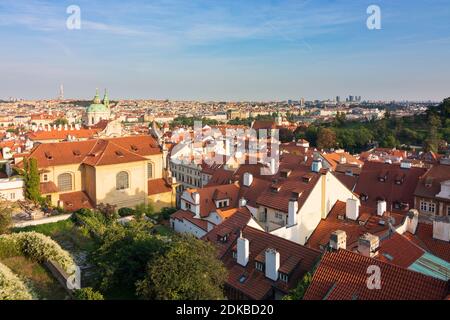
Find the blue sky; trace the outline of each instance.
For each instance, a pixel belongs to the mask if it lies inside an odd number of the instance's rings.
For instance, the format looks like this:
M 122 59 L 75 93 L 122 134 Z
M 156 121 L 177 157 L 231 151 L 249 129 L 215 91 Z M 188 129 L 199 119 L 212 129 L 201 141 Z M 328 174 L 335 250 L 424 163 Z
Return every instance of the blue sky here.
M 270 100 L 332 98 L 336 96 L 359 95 L 366 99 L 399 100 L 440 100 L 450 94 L 450 5 L 448 0 L 411 1 L 401 0 L 366 1 L 314 0 L 283 1 L 279 0 L 206 0 L 56 1 L 0 0 L 0 97 L 51 98 L 57 96 L 59 85 L 63 82 L 67 98 L 91 98 L 96 88 L 108 88 L 111 98 L 143 98 L 205 100 Z M 382 30 L 368 30 L 366 26 L 367 6 L 375 4 L 381 8 Z M 81 8 L 81 30 L 66 29 L 66 8 L 73 3 Z

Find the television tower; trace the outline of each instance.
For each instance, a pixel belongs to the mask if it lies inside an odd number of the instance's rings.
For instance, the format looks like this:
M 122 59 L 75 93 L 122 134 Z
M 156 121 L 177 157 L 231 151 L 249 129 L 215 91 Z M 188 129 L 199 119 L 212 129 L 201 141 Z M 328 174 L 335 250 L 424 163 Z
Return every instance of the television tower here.
M 59 96 L 59 100 L 64 100 L 64 89 L 63 84 L 60 85 Z

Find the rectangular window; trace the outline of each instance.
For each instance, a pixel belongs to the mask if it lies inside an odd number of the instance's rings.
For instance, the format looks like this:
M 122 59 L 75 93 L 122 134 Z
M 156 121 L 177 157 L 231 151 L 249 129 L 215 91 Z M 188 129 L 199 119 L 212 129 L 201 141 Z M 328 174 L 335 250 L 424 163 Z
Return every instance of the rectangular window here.
M 284 273 L 279 273 L 279 279 L 284 282 L 287 283 L 288 281 L 288 275 Z
M 450 206 L 447 206 L 447 215 L 450 216 Z
M 421 200 L 420 203 L 420 210 L 425 212 L 429 212 L 430 213 L 435 214 L 436 210 L 436 204 L 431 202 L 426 202 L 428 201 Z
M 276 212 L 275 214 L 275 218 L 281 220 L 283 220 L 283 214 Z
M 15 198 L 15 193 L 10 193 L 10 200 L 14 200 Z
M 264 267 L 263 263 L 259 262 L 255 262 L 255 268 L 260 271 L 262 272 L 264 271 Z
M 48 181 L 48 176 L 49 175 L 45 174 L 43 176 L 43 181 L 46 182 Z

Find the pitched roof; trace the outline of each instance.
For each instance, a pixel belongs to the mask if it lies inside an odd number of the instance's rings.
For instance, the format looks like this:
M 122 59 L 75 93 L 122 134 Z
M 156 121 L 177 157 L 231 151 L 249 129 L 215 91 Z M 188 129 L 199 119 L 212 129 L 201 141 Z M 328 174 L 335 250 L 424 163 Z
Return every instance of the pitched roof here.
M 157 154 L 161 154 L 159 147 L 153 138 L 149 136 L 134 136 L 130 137 L 126 137 L 106 139 L 98 139 L 82 141 L 41 144 L 35 147 L 28 156 L 28 158 L 36 158 L 39 168 L 62 165 L 73 164 L 103 165 L 119 163 L 124 163 L 145 160 L 145 156 Z
M 273 287 L 285 293 L 297 285 L 300 278 L 307 272 L 312 269 L 320 255 L 319 251 L 302 246 L 298 244 L 254 228 L 247 225 L 251 215 L 243 209 L 237 212 L 230 218 L 206 234 L 203 239 L 213 242 L 219 247 L 219 256 L 224 263 L 229 272 L 227 284 L 252 299 L 265 299 L 271 292 Z M 279 271 L 288 274 L 288 284 L 280 280 L 274 281 L 266 277 L 264 272 L 260 271 L 255 268 L 255 261 L 260 260 L 267 248 L 275 249 L 280 255 L 280 266 Z M 237 238 L 239 237 L 241 230 L 243 237 L 249 240 L 249 250 L 250 252 L 249 261 L 245 267 L 238 264 L 233 255 Z M 228 238 L 226 243 L 221 242 L 218 235 L 228 233 Z M 241 280 L 245 277 L 244 281 Z
M 310 193 L 322 175 L 322 173 L 317 173 L 311 172 L 310 166 L 302 164 L 296 163 L 280 163 L 280 169 L 277 174 L 273 176 L 272 183 L 273 188 L 266 188 L 259 196 L 256 200 L 257 204 L 287 213 L 289 201 L 292 197 L 294 191 L 299 194 L 298 202 L 299 204 L 299 208 L 301 208 L 304 202 L 308 197 Z M 290 169 L 291 171 L 288 177 L 283 177 L 281 169 Z
M 341 201 L 337 201 L 326 218 L 321 220 L 314 231 L 309 238 L 307 242 L 307 246 L 317 249 L 328 246 L 330 236 L 334 231 L 339 230 L 345 231 L 347 236 L 346 244 L 348 250 L 356 250 L 358 245 L 358 239 L 367 232 L 376 235 L 385 235 L 389 230 L 388 220 L 393 218 L 393 225 L 397 226 L 403 222 L 403 215 L 392 213 L 386 213 L 382 216 L 378 216 L 375 209 L 361 205 L 359 210 L 360 214 L 357 221 L 350 220 L 345 218 L 342 219 L 338 217 L 345 217 L 346 203 Z M 383 224 L 379 222 L 383 220 Z
M 54 193 L 58 192 L 58 189 L 53 181 L 47 181 L 49 182 L 44 182 L 40 183 L 40 193 L 43 194 L 47 194 Z
M 63 201 L 63 206 L 65 210 L 70 211 L 74 211 L 78 210 L 82 208 L 93 209 L 95 206 L 91 199 L 89 197 L 85 192 L 81 191 L 77 191 L 75 192 L 65 193 L 59 195 L 59 200 Z
M 156 179 L 148 180 L 148 195 L 151 195 L 164 193 L 171 192 L 172 190 L 171 186 L 167 184 L 167 183 L 164 179 L 160 178 L 161 179 Z
M 358 195 L 367 195 L 369 199 L 363 203 L 372 207 L 376 207 L 379 200 L 386 200 L 388 208 L 394 208 L 394 202 L 407 203 L 410 209 L 414 207 L 414 194 L 413 194 L 420 177 L 427 171 L 423 168 L 412 167 L 408 169 L 401 168 L 399 164 L 392 164 L 366 161 L 363 166 L 354 190 Z M 381 178 L 385 178 L 384 182 L 380 181 Z
M 359 300 L 426 300 L 445 299 L 448 293 L 449 288 L 446 282 L 412 271 L 349 251 L 340 249 L 336 252 L 326 253 L 323 257 L 304 296 L 304 300 L 350 300 L 354 299 Z M 379 266 L 381 273 L 381 289 L 369 289 L 367 283 L 369 275 L 367 269 L 371 266 Z
M 195 215 L 191 212 L 183 210 L 178 210 L 178 211 L 171 215 L 171 218 L 177 219 L 181 221 L 186 220 L 203 230 L 206 231 L 208 230 L 208 223 L 206 220 L 198 219 L 194 217 Z
M 231 184 L 214 186 L 205 187 L 200 189 L 189 189 L 188 191 L 189 193 L 198 192 L 200 196 L 200 216 L 204 218 L 209 216 L 210 212 L 215 212 L 217 209 L 215 202 L 214 195 L 220 194 L 220 200 L 229 199 L 229 206 L 220 208 L 223 210 L 227 210 L 238 206 L 239 196 L 239 186 L 236 182 Z
M 442 164 L 436 164 L 425 173 L 420 179 L 414 191 L 414 195 L 422 197 L 433 198 L 440 192 L 441 186 L 441 182 L 448 180 L 450 180 L 450 165 Z
M 434 239 L 433 236 L 433 225 L 426 223 L 418 223 L 415 235 L 408 232 L 405 233 L 405 236 L 425 250 L 442 259 L 450 263 L 450 243 L 442 240 Z

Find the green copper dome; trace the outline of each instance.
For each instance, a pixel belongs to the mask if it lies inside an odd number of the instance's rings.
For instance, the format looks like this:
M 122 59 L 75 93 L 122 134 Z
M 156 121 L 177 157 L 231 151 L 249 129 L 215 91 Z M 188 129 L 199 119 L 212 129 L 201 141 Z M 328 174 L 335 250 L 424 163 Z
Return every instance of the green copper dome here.
M 96 91 L 96 94 L 93 100 L 93 103 L 87 108 L 87 112 L 89 113 L 94 112 L 109 112 L 109 111 L 108 107 L 101 103 L 101 101 L 98 92 L 98 88 Z M 106 95 L 106 103 L 109 104 L 109 100 Z

